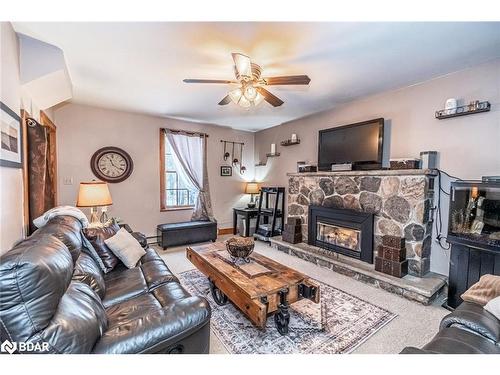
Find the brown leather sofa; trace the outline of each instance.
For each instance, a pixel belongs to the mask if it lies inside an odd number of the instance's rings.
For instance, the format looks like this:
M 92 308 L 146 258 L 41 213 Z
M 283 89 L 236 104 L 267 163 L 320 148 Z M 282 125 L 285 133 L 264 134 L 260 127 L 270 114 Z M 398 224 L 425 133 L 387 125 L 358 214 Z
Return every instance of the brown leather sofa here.
M 410 347 L 405 348 L 401 353 L 408 354 L 500 354 L 500 321 L 493 315 L 477 304 L 468 302 L 463 302 L 455 311 L 445 316 L 441 322 L 439 331 L 433 339 L 421 349 Z
M 88 250 L 82 245 L 81 226 L 77 220 L 68 216 L 53 218 L 49 223 L 0 257 L 0 324 L 1 340 L 36 344 L 49 343 L 47 353 L 209 353 L 210 306 L 204 298 L 190 295 L 180 284 L 164 262 L 153 249 L 148 248 L 137 266 L 129 270 L 121 264 L 108 274 L 103 273 Z

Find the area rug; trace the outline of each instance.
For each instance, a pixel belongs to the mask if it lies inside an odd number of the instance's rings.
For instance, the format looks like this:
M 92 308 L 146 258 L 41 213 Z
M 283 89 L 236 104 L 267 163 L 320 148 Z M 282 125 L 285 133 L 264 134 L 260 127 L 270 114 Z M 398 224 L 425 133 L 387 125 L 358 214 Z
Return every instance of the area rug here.
M 208 300 L 212 309 L 211 328 L 229 352 L 237 354 L 292 354 L 296 353 L 325 354 L 334 354 L 349 353 L 397 316 L 386 310 L 324 283 L 319 282 L 321 290 L 321 303 L 316 304 L 308 300 L 302 300 L 292 304 L 289 311 L 291 316 L 288 336 L 282 336 L 277 332 L 272 317 L 268 319 L 266 329 L 262 330 L 256 327 L 230 302 L 223 306 L 217 305 L 212 298 L 207 279 L 202 273 L 195 269 L 181 273 L 179 277 L 181 282 L 191 294 L 205 296 Z

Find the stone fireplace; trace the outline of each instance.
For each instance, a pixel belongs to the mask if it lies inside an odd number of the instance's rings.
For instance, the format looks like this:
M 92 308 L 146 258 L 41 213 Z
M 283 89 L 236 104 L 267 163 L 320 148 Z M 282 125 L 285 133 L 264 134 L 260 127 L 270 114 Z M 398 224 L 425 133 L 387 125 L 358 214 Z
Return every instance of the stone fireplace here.
M 431 207 L 433 206 L 435 172 L 431 170 L 378 170 L 372 171 L 297 173 L 288 174 L 289 180 L 287 203 L 288 215 L 302 218 L 302 234 L 305 242 L 309 243 L 310 206 L 338 209 L 345 209 L 373 215 L 373 223 L 372 248 L 375 253 L 383 235 L 392 235 L 406 238 L 407 256 L 409 263 L 409 273 L 415 276 L 422 276 L 429 272 L 430 262 L 432 227 Z M 315 242 L 320 231 L 320 236 L 328 242 L 347 241 L 348 233 L 340 231 L 333 226 L 320 228 L 315 227 Z M 356 239 L 356 233 L 351 233 L 351 240 Z
M 309 220 L 308 229 L 308 244 L 358 259 L 369 263 L 373 263 L 373 214 L 343 209 L 309 205 L 308 216 Z

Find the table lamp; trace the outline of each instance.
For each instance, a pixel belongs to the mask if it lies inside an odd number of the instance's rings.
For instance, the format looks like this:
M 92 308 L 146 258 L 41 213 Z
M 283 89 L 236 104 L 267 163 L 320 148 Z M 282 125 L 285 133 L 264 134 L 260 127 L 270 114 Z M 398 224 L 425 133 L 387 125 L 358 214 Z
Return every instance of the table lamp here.
M 94 226 L 107 221 L 107 216 L 105 207 L 102 211 L 100 219 L 97 213 L 97 209 L 100 205 L 102 207 L 112 205 L 112 199 L 106 182 L 92 180 L 91 182 L 80 182 L 79 191 L 76 206 L 79 207 L 91 207 L 91 213 L 90 224 Z
M 259 186 L 257 182 L 247 182 L 245 190 L 245 193 L 251 195 L 251 199 L 249 203 L 248 204 L 248 208 L 255 208 L 256 205 L 254 201 L 254 195 L 259 193 Z

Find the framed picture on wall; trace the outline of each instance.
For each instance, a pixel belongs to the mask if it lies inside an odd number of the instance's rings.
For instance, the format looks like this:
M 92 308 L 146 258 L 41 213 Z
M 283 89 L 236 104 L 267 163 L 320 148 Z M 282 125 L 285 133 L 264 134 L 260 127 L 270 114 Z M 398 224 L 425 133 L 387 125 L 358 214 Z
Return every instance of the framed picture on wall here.
M 20 117 L 6 105 L 2 102 L 0 102 L 0 127 L 1 135 L 0 158 L 0 166 L 16 168 L 22 168 L 22 130 Z
M 221 166 L 220 175 L 223 176 L 232 176 L 232 167 L 230 166 Z

